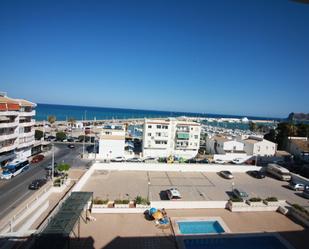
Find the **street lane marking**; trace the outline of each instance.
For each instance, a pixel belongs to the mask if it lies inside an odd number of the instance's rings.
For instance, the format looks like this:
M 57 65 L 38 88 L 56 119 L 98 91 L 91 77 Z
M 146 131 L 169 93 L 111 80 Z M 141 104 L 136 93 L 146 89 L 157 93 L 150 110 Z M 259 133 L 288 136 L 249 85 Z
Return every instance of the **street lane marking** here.
M 6 208 L 4 209 L 0 212 L 0 216 L 13 206 L 20 200 L 26 196 L 26 195 L 30 193 L 29 189 L 28 191 L 23 194 L 23 195 L 18 198 Z

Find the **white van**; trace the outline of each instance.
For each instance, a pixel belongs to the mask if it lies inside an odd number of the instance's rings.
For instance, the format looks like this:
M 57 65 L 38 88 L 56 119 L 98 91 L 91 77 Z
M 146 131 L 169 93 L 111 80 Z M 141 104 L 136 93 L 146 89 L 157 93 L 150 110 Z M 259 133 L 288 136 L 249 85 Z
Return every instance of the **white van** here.
M 291 179 L 291 175 L 288 169 L 285 168 L 277 164 L 268 164 L 267 168 L 267 172 L 275 177 L 280 180 L 286 181 L 290 181 Z

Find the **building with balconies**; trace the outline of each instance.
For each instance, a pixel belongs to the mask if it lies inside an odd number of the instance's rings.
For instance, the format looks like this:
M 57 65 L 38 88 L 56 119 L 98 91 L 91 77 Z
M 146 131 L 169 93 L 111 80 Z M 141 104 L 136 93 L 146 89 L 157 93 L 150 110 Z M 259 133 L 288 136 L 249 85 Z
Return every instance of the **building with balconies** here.
M 4 164 L 9 160 L 16 158 L 22 158 L 31 156 L 31 149 L 34 143 L 34 128 L 35 120 L 34 122 L 35 110 L 36 104 L 22 99 L 16 99 L 10 98 L 4 93 L 0 93 L 0 164 Z
M 173 156 L 188 159 L 196 156 L 198 152 L 200 140 L 200 135 L 201 129 L 200 124 L 195 122 L 182 119 L 169 118 L 164 120 L 154 119 L 145 119 L 144 123 L 143 136 L 143 157 L 164 157 Z

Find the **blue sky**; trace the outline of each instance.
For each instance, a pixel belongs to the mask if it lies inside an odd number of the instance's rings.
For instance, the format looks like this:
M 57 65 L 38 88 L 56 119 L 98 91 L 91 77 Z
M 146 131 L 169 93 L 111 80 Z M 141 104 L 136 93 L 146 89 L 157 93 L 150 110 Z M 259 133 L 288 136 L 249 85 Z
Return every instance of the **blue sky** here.
M 41 103 L 49 103 L 146 109 L 228 114 L 286 117 L 289 112 L 308 112 L 309 100 L 308 94 L 309 78 L 309 5 L 301 4 L 286 0 L 269 0 L 183 1 L 177 0 L 131 1 L 104 0 L 98 1 L 59 1 L 32 1 L 0 0 L 0 91 L 6 91 L 11 97 L 21 97 Z

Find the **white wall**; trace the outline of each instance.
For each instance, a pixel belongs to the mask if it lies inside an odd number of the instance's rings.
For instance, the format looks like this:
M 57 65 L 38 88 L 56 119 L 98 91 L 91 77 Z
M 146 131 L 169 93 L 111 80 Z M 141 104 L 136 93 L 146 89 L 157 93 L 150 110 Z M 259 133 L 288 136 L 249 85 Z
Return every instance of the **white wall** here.
M 225 151 L 243 151 L 244 147 L 244 144 L 241 142 L 236 141 L 232 140 L 230 141 L 225 141 L 224 143 L 224 147 L 223 147 Z
M 124 147 L 125 149 L 125 141 L 123 140 L 105 140 L 101 139 L 99 142 L 99 157 L 105 159 L 111 159 L 120 156 L 124 156 L 125 152 Z
M 232 172 L 237 172 L 241 173 L 245 172 L 249 170 L 259 170 L 262 168 L 258 166 L 246 165 L 224 164 L 180 164 L 174 163 L 176 164 L 158 163 L 104 163 L 98 162 L 91 166 L 92 170 L 112 170 L 135 171 L 169 171 L 192 172 L 218 172 L 224 170 L 228 170 Z
M 246 160 L 251 158 L 253 156 L 248 156 L 247 154 L 243 153 L 229 153 L 225 154 L 215 154 L 214 156 L 214 160 L 219 159 L 221 159 L 225 161 L 232 161 L 233 159 L 240 158 L 245 160 L 246 158 Z

